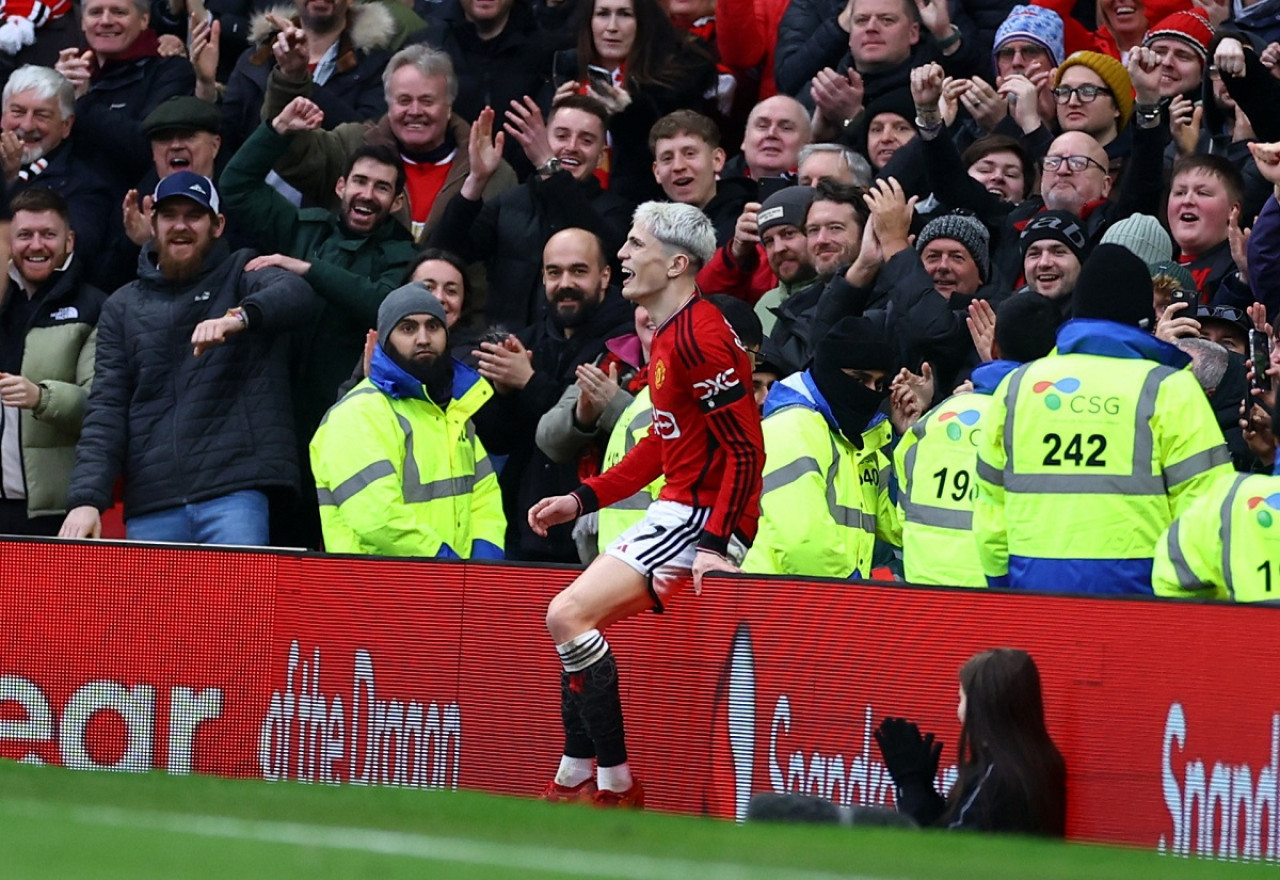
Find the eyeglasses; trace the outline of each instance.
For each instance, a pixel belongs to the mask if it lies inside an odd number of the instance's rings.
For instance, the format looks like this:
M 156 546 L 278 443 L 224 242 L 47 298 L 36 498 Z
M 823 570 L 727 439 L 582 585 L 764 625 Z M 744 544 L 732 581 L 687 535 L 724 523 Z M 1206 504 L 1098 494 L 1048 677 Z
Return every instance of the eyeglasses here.
M 996 51 L 995 56 L 999 61 L 1011 61 L 1018 55 L 1027 60 L 1037 60 L 1046 57 L 1046 50 L 1038 46 L 1016 46 L 1014 47 L 1002 48 Z
M 1047 155 L 1042 159 L 1044 170 L 1055 172 L 1059 170 L 1064 162 L 1072 172 L 1080 173 L 1086 171 L 1091 164 L 1101 170 L 1104 174 L 1109 171 L 1106 167 L 1089 157 L 1081 155 L 1062 156 L 1056 155 Z
M 1207 72 L 1211 80 L 1212 79 L 1217 80 L 1221 79 L 1220 71 L 1216 65 L 1210 64 L 1207 68 Z
M 1108 87 L 1088 84 L 1075 87 L 1061 86 L 1050 90 L 1058 104 L 1067 104 L 1073 94 L 1078 97 L 1081 103 L 1091 103 L 1101 94 L 1113 95 L 1114 94 Z

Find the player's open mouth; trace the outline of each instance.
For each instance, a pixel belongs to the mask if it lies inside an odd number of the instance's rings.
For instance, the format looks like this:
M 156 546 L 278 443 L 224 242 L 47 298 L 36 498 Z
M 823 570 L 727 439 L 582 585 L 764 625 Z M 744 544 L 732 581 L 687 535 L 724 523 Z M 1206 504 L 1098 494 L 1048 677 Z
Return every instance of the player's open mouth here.
M 694 181 L 694 177 L 684 177 L 673 180 L 673 185 L 682 188 L 692 185 Z
M 621 284 L 624 288 L 631 281 L 634 276 L 634 271 L 624 266 L 620 270 L 621 280 Z

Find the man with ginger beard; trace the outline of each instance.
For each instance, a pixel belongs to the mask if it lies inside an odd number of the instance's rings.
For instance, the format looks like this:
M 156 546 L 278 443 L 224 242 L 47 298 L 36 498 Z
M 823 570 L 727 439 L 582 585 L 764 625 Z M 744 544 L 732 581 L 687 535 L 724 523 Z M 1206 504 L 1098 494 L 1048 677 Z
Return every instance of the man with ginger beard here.
M 268 542 L 268 492 L 296 491 L 298 473 L 282 332 L 302 326 L 310 317 L 314 296 L 301 278 L 275 266 L 246 272 L 253 251 L 231 252 L 222 237 L 225 221 L 219 210 L 219 197 L 209 178 L 183 171 L 163 179 L 153 195 L 153 236 L 139 261 L 139 278 L 108 298 L 99 320 L 94 383 L 78 444 L 67 499 L 68 514 L 58 535 L 68 538 L 100 537 L 100 512 L 111 506 L 116 479 L 123 475 L 126 536 L 131 540 L 219 544 L 262 545 Z
M 264 124 L 252 133 L 224 170 L 221 181 L 226 213 L 240 230 L 255 229 L 255 245 L 263 254 L 248 264 L 248 270 L 275 265 L 304 279 L 322 302 L 309 329 L 295 340 L 291 353 L 291 373 L 303 379 L 294 383 L 292 400 L 302 473 L 301 509 L 281 515 L 272 534 L 293 546 L 319 547 L 321 532 L 319 513 L 313 500 L 306 445 L 349 374 L 350 364 L 361 358 L 367 328 L 376 324 L 378 309 L 385 297 L 399 285 L 416 253 L 410 232 L 392 216 L 404 201 L 404 168 L 397 155 L 384 147 L 365 145 L 354 150 L 334 189 L 340 209 L 336 212 L 321 208 L 297 208 L 265 181 L 266 175 L 298 135 L 319 129 L 324 112 L 307 98 L 296 98 L 269 124 Z
M 505 555 L 523 560 L 576 563 L 579 559 L 570 524 L 551 528 L 546 538 L 534 534 L 524 513 L 541 498 L 570 491 L 580 483 L 575 464 L 556 464 L 535 445 L 538 422 L 559 400 L 567 386 L 575 382 L 578 365 L 596 362 L 605 351 L 607 340 L 634 332 L 633 308 L 613 285 L 607 254 L 597 236 L 581 228 L 569 228 L 551 235 L 543 249 L 543 280 L 548 306 L 544 320 L 501 342 L 482 342 L 476 354 L 480 374 L 493 383 L 497 394 L 490 406 L 499 407 L 509 427 L 513 451 L 500 476 L 508 528 Z
M 95 326 L 107 295 L 82 279 L 87 264 L 75 255 L 76 233 L 70 229 L 68 204 L 59 194 L 46 188 L 34 187 L 17 194 L 10 204 L 13 215 L 8 238 L 12 254 L 7 289 L 0 301 L 0 533 L 55 536 L 64 516 L 67 481 L 94 371 Z

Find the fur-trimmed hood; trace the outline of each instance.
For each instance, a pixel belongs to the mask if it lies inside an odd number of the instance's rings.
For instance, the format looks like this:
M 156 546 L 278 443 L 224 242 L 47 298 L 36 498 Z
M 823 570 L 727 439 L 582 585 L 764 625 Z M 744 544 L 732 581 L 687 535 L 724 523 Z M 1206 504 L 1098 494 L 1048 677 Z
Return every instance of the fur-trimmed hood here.
M 340 39 L 339 70 L 344 69 L 344 56 L 351 50 L 366 53 L 377 50 L 390 50 L 397 32 L 395 19 L 379 0 L 352 3 L 348 13 L 348 24 Z M 271 45 L 278 31 L 266 17 L 271 14 L 299 25 L 299 20 L 293 5 L 281 5 L 257 13 L 251 18 L 250 33 L 250 43 L 258 47 L 252 58 L 254 64 L 263 64 L 272 58 Z

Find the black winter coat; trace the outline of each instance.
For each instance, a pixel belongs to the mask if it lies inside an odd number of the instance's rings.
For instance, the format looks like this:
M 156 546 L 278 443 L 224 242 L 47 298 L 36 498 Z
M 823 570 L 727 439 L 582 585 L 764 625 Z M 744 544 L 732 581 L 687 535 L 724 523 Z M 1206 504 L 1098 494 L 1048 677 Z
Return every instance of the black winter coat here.
M 790 0 L 779 24 L 775 55 L 774 75 L 779 92 L 796 97 L 807 96 L 812 78 L 824 67 L 835 67 L 848 51 L 849 35 L 838 23 L 838 17 L 846 5 L 845 0 Z
M 139 260 L 139 279 L 109 297 L 99 318 L 95 375 L 68 491 L 68 509 L 87 504 L 103 511 L 111 506 L 115 478 L 123 473 L 125 516 L 134 516 L 219 497 L 243 489 L 296 488 L 298 476 L 283 331 L 305 324 L 312 312 L 314 296 L 302 278 L 281 269 L 269 268 L 247 273 L 242 269 L 254 253 L 248 249 L 231 253 L 224 242 L 218 240 L 195 279 L 181 283 L 168 282 L 157 268 L 154 247 L 148 243 Z M 251 326 L 222 345 L 193 357 L 190 340 L 196 324 L 243 305 Z
M 472 124 L 486 105 L 492 107 L 500 120 L 511 101 L 527 96 L 537 99 L 549 79 L 553 53 L 568 41 L 561 31 L 543 29 L 525 3 L 516 3 L 502 32 L 492 39 L 482 40 L 457 5 L 430 21 L 427 28 L 412 37 L 411 42 L 424 43 L 447 52 L 452 58 L 458 81 L 458 93 L 453 105 L 454 112 Z M 518 141 L 508 136 L 503 155 L 522 181 L 533 169 Z M 573 4 L 563 4 L 566 8 L 562 14 L 567 15 Z
M 78 257 L 92 267 L 100 265 L 109 239 L 108 230 L 123 232 L 120 220 L 120 200 L 113 191 L 110 179 L 95 165 L 84 161 L 75 155 L 72 141 L 65 141 L 46 156 L 48 164 L 44 171 L 26 181 L 16 180 L 6 188 L 9 201 L 17 194 L 32 187 L 46 187 L 60 194 L 68 203 L 72 228 L 76 235 L 75 250 Z
M 546 312 L 546 301 L 541 282 L 543 248 L 553 233 L 574 226 L 592 231 L 602 239 L 606 257 L 618 272 L 615 256 L 625 238 L 635 205 L 604 189 L 594 177 L 579 183 L 565 169 L 545 179 L 532 174 L 523 185 L 506 190 L 487 202 L 468 200 L 459 192 L 450 201 L 429 239 L 430 246 L 450 250 L 469 263 L 484 260 L 488 288 L 484 309 L 486 323 L 517 331 L 542 322 Z
M 506 552 L 508 558 L 579 563 L 578 551 L 572 537 L 572 522 L 551 528 L 546 539 L 534 535 L 527 524 L 527 510 L 544 497 L 570 492 L 581 483 L 575 464 L 555 464 L 535 444 L 538 420 L 558 402 L 566 387 L 574 382 L 576 369 L 580 364 L 593 363 L 604 353 L 606 340 L 634 332 L 634 307 L 611 287 L 603 303 L 586 326 L 577 329 L 568 340 L 549 318 L 520 334 L 521 340 L 533 354 L 534 377 L 524 389 L 506 397 L 496 396 L 486 408 L 494 405 L 506 411 L 509 432 L 520 438 L 500 477 L 508 524 Z
M 87 93 L 76 101 L 74 147 L 81 159 L 108 174 L 117 193 L 116 205 L 128 188 L 152 167 L 150 141 L 142 134 L 141 123 L 149 113 L 170 97 L 194 94 L 195 73 L 186 58 L 150 56 L 131 61 L 108 63 L 93 81 Z
M 323 129 L 330 130 L 343 123 L 380 119 L 386 112 L 382 73 L 390 57 L 389 49 L 396 35 L 396 22 L 378 3 L 352 5 L 348 26 L 339 38 L 336 68 L 324 85 L 313 84 L 310 97 L 324 112 Z M 221 155 L 228 157 L 242 144 L 259 124 L 269 75 L 276 65 L 270 44 L 276 33 L 262 14 L 254 17 L 252 28 L 253 45 L 241 55 L 228 81 L 221 105 L 223 115 Z M 275 9 L 276 13 L 288 21 L 296 18 L 291 6 Z

